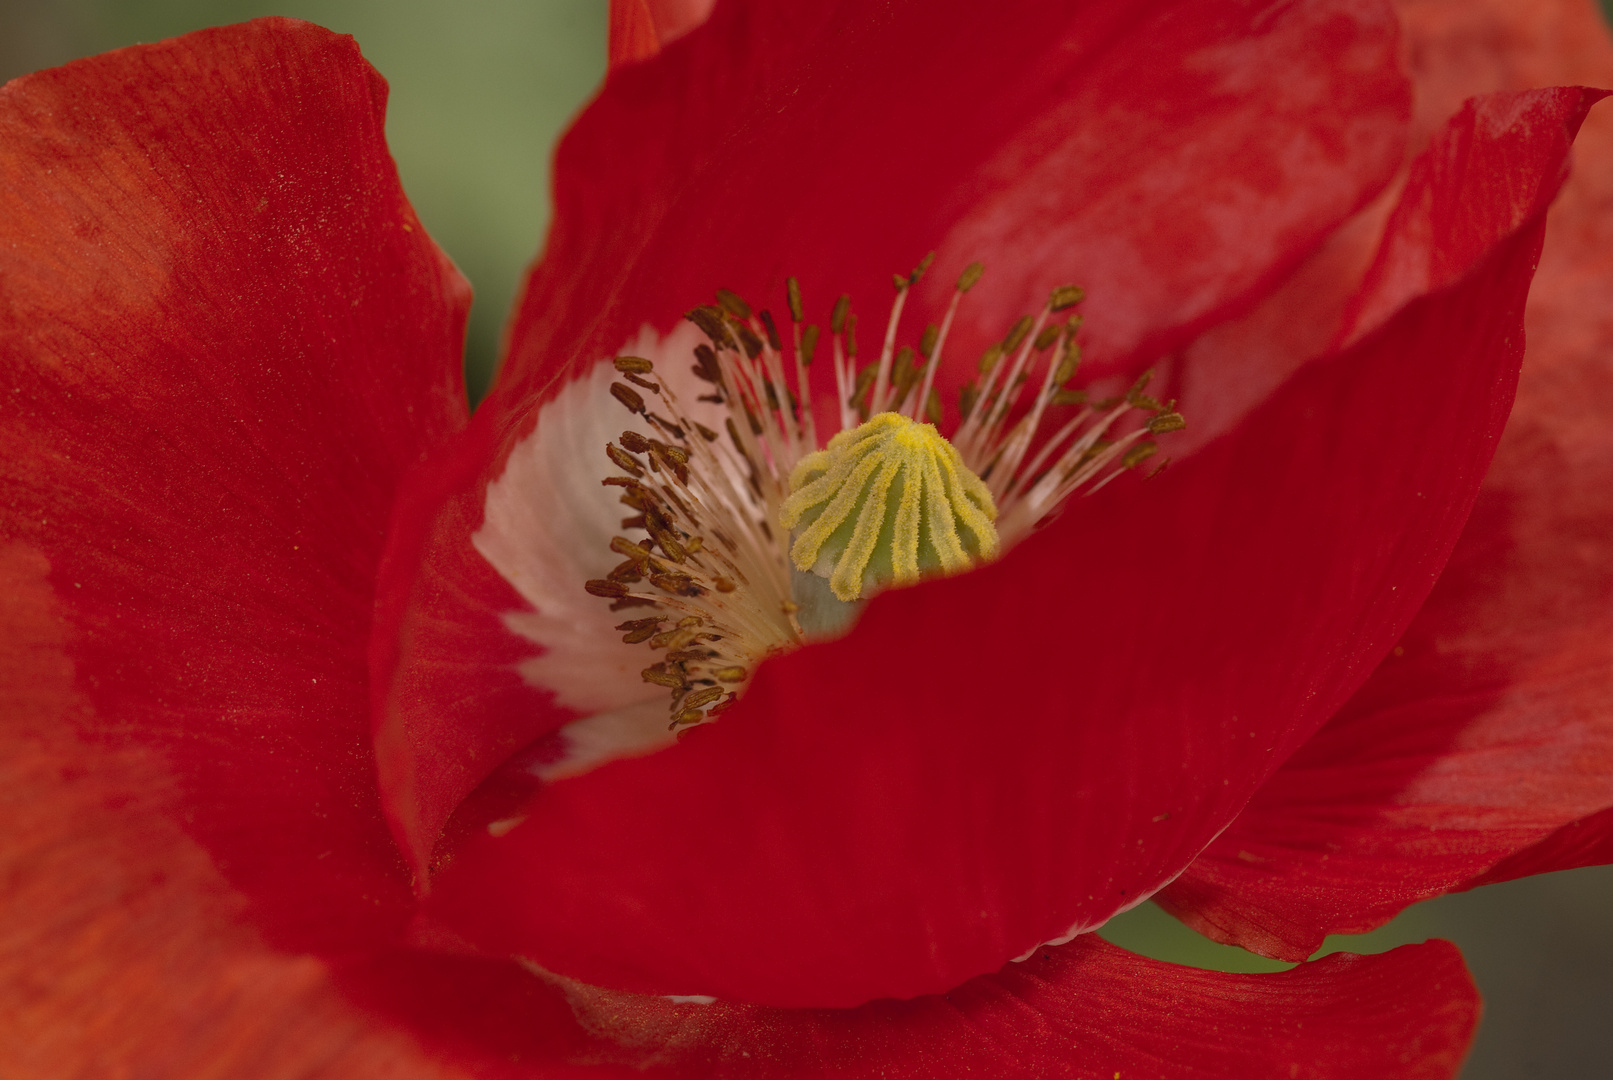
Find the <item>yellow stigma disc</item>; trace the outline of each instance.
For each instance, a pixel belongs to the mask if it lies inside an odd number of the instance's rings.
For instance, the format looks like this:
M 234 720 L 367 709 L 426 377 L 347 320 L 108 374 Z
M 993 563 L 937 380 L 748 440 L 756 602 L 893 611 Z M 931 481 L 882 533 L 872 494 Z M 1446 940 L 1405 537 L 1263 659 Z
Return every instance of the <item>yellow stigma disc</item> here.
M 797 569 L 825 577 L 837 599 L 849 602 L 891 584 L 910 584 L 927 575 L 957 573 L 997 554 L 996 507 L 987 486 L 963 463 L 957 450 L 931 426 L 890 412 L 878 414 L 856 428 L 836 434 L 825 449 L 802 457 L 790 476 L 791 493 L 781 506 L 780 523 L 794 534 L 790 555 Z

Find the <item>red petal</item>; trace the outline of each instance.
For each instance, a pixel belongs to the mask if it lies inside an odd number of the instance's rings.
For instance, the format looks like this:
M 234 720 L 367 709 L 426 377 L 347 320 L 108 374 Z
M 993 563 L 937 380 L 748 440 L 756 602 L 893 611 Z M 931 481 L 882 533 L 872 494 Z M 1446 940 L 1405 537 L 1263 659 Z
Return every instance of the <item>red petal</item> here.
M 665 56 L 618 72 L 564 142 L 557 159 L 557 223 L 512 329 L 512 353 L 455 469 L 491 476 L 561 377 L 614 352 L 646 323 L 666 328 L 720 285 L 763 296 L 781 293 L 784 274 L 799 273 L 818 318 L 843 285 L 882 314 L 892 268 L 906 268 L 941 241 L 957 266 L 980 256 L 994 262 L 955 341 L 963 352 L 1050 287 L 1081 274 L 1104 326 L 1088 353 L 1113 365 L 1182 340 L 1193 328 L 1260 291 L 1381 185 L 1398 161 L 1407 99 L 1394 57 L 1394 23 L 1378 5 L 1328 2 L 1295 5 L 1274 19 L 1219 5 L 1113 3 L 999 6 L 911 4 L 896 11 L 864 5 L 731 5 Z M 430 636 L 488 643 L 501 637 L 509 593 L 468 544 L 483 510 L 480 484 L 439 504 L 417 500 L 428 520 L 399 527 L 431 541 L 388 562 L 404 595 L 418 571 L 440 583 L 398 607 L 397 675 L 378 667 L 378 679 L 412 681 L 377 721 L 398 778 L 382 781 L 400 843 L 422 873 L 442 825 L 462 798 L 523 739 L 533 739 L 574 717 L 534 690 L 519 709 L 503 650 L 421 677 L 407 670 L 442 651 Z M 947 294 L 945 281 L 920 298 L 919 308 Z M 900 180 L 872 165 L 900 161 Z
M 951 274 L 978 257 L 992 266 L 972 303 L 961 352 L 997 333 L 1053 286 L 1080 276 L 1095 312 L 1088 359 L 1105 365 L 1140 352 L 1153 355 L 1272 281 L 1385 181 L 1399 161 L 1408 98 L 1394 59 L 1394 19 L 1376 4 L 1316 2 L 1292 6 L 1275 19 L 1227 5 L 1123 3 L 979 5 L 925 2 L 872 10 L 865 5 L 731 5 L 715 13 L 686 46 L 616 76 L 567 136 L 556 159 L 556 223 L 513 325 L 511 354 L 496 392 L 505 402 L 526 400 L 569 366 L 610 355 L 646 321 L 664 329 L 721 285 L 758 298 L 781 294 L 785 274 L 799 275 L 814 318 L 823 319 L 834 296 L 848 288 L 869 318 L 882 318 L 889 301 L 889 279 L 944 241 Z M 951 282 L 943 282 L 929 301 L 944 301 Z
M 1604 422 L 1613 405 L 1605 358 L 1613 343 L 1607 298 L 1613 286 L 1613 243 L 1606 229 L 1613 205 L 1613 112 L 1592 112 L 1575 148 L 1581 165 L 1555 209 L 1528 314 L 1529 348 L 1516 409 L 1469 525 L 1440 584 L 1393 656 L 1341 716 L 1278 773 L 1227 832 L 1161 898 L 1186 921 L 1213 937 L 1291 960 L 1309 955 L 1327 933 L 1370 930 L 1413 902 L 1473 884 L 1609 860 L 1607 807 L 1613 804 L 1613 677 L 1607 643 L 1613 639 L 1613 447 Z M 1579 53 L 1562 60 L 1555 44 L 1544 56 L 1578 74 L 1599 64 L 1603 81 L 1613 82 L 1613 48 L 1595 12 L 1577 9 L 1547 40 L 1580 42 Z M 1532 78 L 1540 12 L 1532 12 L 1506 69 Z M 1471 41 L 1471 26 L 1458 33 L 1442 28 L 1449 41 Z M 1418 54 L 1440 55 L 1448 40 L 1436 40 Z M 1493 79 L 1493 61 L 1474 77 Z
M 384 1013 L 406 1020 L 434 1052 L 497 1076 L 543 1075 L 559 1061 L 589 1062 L 630 1076 L 769 1080 L 803 1076 L 918 1080 L 936 1076 L 1145 1077 L 1151 1080 L 1289 1080 L 1296 1075 L 1334 1080 L 1443 1080 L 1456 1074 L 1478 1018 L 1478 996 L 1455 948 L 1440 940 L 1364 958 L 1341 954 L 1276 975 L 1234 975 L 1177 967 L 1136 956 L 1089 936 L 934 998 L 870 1004 L 854 1010 L 780 1010 L 724 1003 L 690 1005 L 574 987 L 566 992 L 582 1029 L 566 1032 L 539 980 L 488 963 L 401 956 L 345 973 L 348 991 Z
M 1456 539 L 1505 418 L 1520 354 L 1522 304 L 1573 128 L 1594 95 L 1561 90 L 1483 104 L 1415 177 L 1390 230 L 1475 252 L 1468 221 L 1492 223 L 1491 249 L 1452 286 L 1419 299 L 1361 345 L 1311 366 L 1225 438 L 1154 482 L 1083 502 L 997 563 L 973 574 L 880 597 L 851 636 L 771 661 L 736 708 L 671 751 L 555 784 L 535 797 L 527 822 L 502 838 L 477 840 L 443 876 L 442 912 L 474 941 L 595 984 L 653 993 L 700 993 L 784 1005 L 841 1005 L 945 989 L 1043 940 L 1093 926 L 1169 881 L 1230 820 L 1267 773 L 1340 706 L 1411 620 Z M 1505 191 L 1518 218 L 1483 217 L 1483 193 Z M 1461 199 L 1481 203 L 1456 222 L 1445 211 Z
M 0 92 L 0 350 L 5 358 L 4 412 L 0 412 L 0 508 L 5 530 L 39 553 L 70 628 L 70 658 L 87 705 L 78 720 L 93 741 L 150 749 L 170 767 L 175 811 L 277 937 L 309 948 L 385 936 L 406 916 L 406 880 L 379 813 L 369 746 L 366 656 L 375 569 L 399 474 L 465 420 L 459 360 L 469 290 L 423 231 L 402 193 L 382 136 L 385 86 L 350 40 L 301 22 L 268 20 L 100 56 L 13 82 Z

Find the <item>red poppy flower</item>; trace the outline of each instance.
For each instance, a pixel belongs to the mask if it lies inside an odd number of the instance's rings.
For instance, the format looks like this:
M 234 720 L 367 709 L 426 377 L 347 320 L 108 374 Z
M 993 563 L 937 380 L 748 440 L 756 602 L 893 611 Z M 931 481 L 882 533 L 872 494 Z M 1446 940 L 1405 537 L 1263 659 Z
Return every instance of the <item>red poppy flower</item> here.
M 1527 392 L 1485 487 L 1523 357 L 1524 303 L 1575 132 L 1600 93 L 1572 87 L 1411 99 L 1393 11 L 1362 3 L 1021 5 L 1013 12 L 857 5 L 724 5 L 697 29 L 645 1 L 619 6 L 621 64 L 559 149 L 554 229 L 517 310 L 493 394 L 467 425 L 457 362 L 468 292 L 408 209 L 380 135 L 385 88 L 347 38 L 273 19 L 80 61 L 0 91 L 0 345 L 6 360 L 0 572 L 7 769 L 6 1069 L 25 1075 L 629 1075 L 1451 1076 L 1470 1037 L 1478 1001 L 1454 948 L 1439 942 L 1246 977 L 1182 969 L 1129 955 L 1084 932 L 1153 894 L 1214 936 L 1301 959 L 1328 930 L 1365 928 L 1427 894 L 1607 856 L 1606 572 L 1603 440 L 1586 419 L 1609 383 L 1575 340 L 1603 213 L 1577 188 Z M 583 590 L 621 557 L 595 541 L 606 440 L 634 420 L 607 391 L 617 354 L 648 352 L 669 389 L 683 314 L 725 288 L 783 313 L 792 276 L 816 325 L 845 290 L 855 311 L 881 312 L 891 279 L 935 248 L 934 270 L 906 290 L 911 321 L 942 320 L 952 277 L 977 257 L 988 264 L 945 344 L 943 430 L 957 431 L 960 366 L 1067 281 L 1085 286 L 1084 376 L 1100 394 L 1151 367 L 1190 419 L 1168 471 L 1084 497 L 974 571 L 876 595 L 848 635 L 771 656 L 723 715 L 669 748 L 584 770 L 586 722 L 647 701 L 636 671 L 654 655 L 596 631 L 622 617 Z M 827 357 L 773 399 L 832 415 L 838 393 Z M 1420 89 L 1454 89 L 1468 69 L 1411 51 Z M 1451 40 L 1417 12 L 1411 42 Z M 737 337 L 772 327 L 712 314 Z

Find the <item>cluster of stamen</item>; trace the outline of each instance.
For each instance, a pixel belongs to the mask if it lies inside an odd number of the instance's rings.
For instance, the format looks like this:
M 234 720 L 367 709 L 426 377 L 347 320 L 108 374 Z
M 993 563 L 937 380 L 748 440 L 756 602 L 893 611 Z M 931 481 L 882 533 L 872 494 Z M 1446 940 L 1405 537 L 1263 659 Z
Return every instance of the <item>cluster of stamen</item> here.
M 822 336 L 818 326 L 806 324 L 798 282 L 786 283 L 792 327 L 787 347 L 772 316 L 725 290 L 687 316 L 708 340 L 694 349 L 694 373 L 709 389 L 697 399 L 726 412 L 722 433 L 696 421 L 644 357 L 618 357 L 610 393 L 655 432 L 625 431 L 605 452 L 621 473 L 605 479 L 633 512 L 621 525 L 647 538 L 614 537 L 610 548 L 624 559 L 606 578 L 586 582 L 588 592 L 613 600 L 612 610 L 648 609 L 618 625 L 624 641 L 666 651 L 641 677 L 670 691 L 673 729 L 708 721 L 730 705 L 761 660 L 804 641 L 791 586 L 791 527 L 802 511 L 784 512 L 793 487 L 824 481 L 808 375 Z M 1039 314 L 1024 316 L 979 359 L 978 378 L 961 389 L 961 420 L 943 460 L 957 459 L 982 491 L 974 504 L 995 504 L 997 533 L 1004 548 L 1026 535 L 1076 491 L 1094 492 L 1158 451 L 1151 437 L 1185 426 L 1172 404 L 1147 396 L 1148 372 L 1123 394 L 1096 401 L 1071 384 L 1079 369 L 1080 288 L 1055 288 Z M 927 326 L 916 349 L 895 344 L 908 294 L 930 264 L 928 257 L 912 274 L 895 276 L 896 295 L 877 361 L 860 366 L 849 296 L 835 303 L 829 322 L 841 441 L 881 413 L 938 425 L 942 412 L 934 381 L 960 302 L 983 274 L 978 262 L 963 271 L 940 324 Z M 889 584 L 906 584 L 922 575 L 899 556 Z M 812 505 L 830 506 L 834 492 L 813 492 Z M 1038 431 L 1050 415 L 1061 422 L 1038 442 Z M 842 600 L 854 594 L 850 577 L 835 588 Z M 952 559 L 943 572 L 966 568 L 968 560 Z M 917 534 L 895 542 L 918 551 Z M 995 544 L 971 554 L 990 559 Z

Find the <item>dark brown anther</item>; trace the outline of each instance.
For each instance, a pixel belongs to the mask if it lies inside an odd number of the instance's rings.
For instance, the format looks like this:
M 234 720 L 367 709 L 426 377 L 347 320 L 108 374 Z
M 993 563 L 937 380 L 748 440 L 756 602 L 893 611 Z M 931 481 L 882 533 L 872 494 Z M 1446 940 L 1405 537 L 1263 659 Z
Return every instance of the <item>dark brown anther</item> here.
M 1157 412 L 1167 410 L 1165 405 L 1144 392 L 1154 376 L 1154 371 L 1150 369 L 1142 373 L 1125 395 L 1125 400 L 1133 407 L 1143 410 Z
M 850 299 L 849 294 L 840 297 L 836 302 L 832 310 L 830 323 L 831 333 L 840 334 L 845 328 L 850 309 Z
M 613 382 L 610 387 L 611 394 L 621 403 L 633 413 L 642 414 L 646 411 L 645 403 L 641 395 L 630 387 L 620 382 Z
M 1024 315 L 1016 322 L 1003 342 L 1003 352 L 1008 353 L 1015 351 L 1023 342 L 1028 335 L 1034 321 L 1030 315 Z
M 737 584 L 726 577 L 720 577 L 715 579 L 714 585 L 719 593 L 731 593 L 737 589 Z
M 652 649 L 663 649 L 678 650 L 693 641 L 698 636 L 698 632 L 680 626 L 676 628 L 659 633 L 650 639 L 649 644 Z M 669 653 L 668 660 L 677 659 Z
M 801 360 L 804 365 L 811 365 L 814 356 L 820 333 L 818 325 L 809 325 L 803 331 L 801 341 Z
M 734 328 L 744 349 L 747 358 L 754 360 L 760 353 L 763 347 L 762 340 L 745 324 L 736 324 Z
M 607 576 L 608 580 L 624 583 L 634 583 L 644 579 L 640 569 L 641 564 L 629 559 L 611 570 Z
M 722 313 L 718 308 L 704 306 L 698 307 L 687 313 L 685 317 L 705 333 L 715 347 L 722 348 L 734 348 L 734 342 Z
M 910 284 L 909 280 L 906 276 L 898 274 L 893 274 L 893 287 L 899 292 L 905 290 Z
M 703 380 L 712 384 L 721 385 L 722 381 L 720 365 L 712 348 L 704 344 L 695 346 L 694 353 L 697 363 L 693 370 L 696 375 Z
M 652 584 L 666 592 L 676 595 L 698 595 L 698 591 L 689 575 L 674 572 L 670 573 L 651 575 L 650 580 Z
M 752 312 L 750 307 L 741 297 L 729 290 L 720 288 L 716 290 L 718 304 L 724 312 L 737 319 L 748 319 Z
M 727 692 L 723 687 L 713 686 L 693 692 L 682 702 L 686 709 L 699 709 L 721 697 Z
M 607 609 L 613 612 L 636 607 L 649 607 L 653 608 L 659 606 L 655 600 L 629 596 L 613 601 Z
M 705 714 L 699 709 L 687 709 L 678 713 L 669 724 L 669 729 L 688 728 L 699 723 L 703 719 Z
M 708 442 L 714 442 L 718 437 L 717 433 L 695 420 L 694 426 L 703 439 Z
M 1054 289 L 1049 300 L 1049 311 L 1058 312 L 1080 303 L 1085 297 L 1084 289 L 1073 285 L 1066 285 Z
M 798 323 L 802 322 L 804 317 L 804 311 L 799 283 L 797 278 L 790 276 L 786 282 L 788 306 L 793 322 Z
M 651 446 L 651 441 L 639 432 L 627 430 L 622 432 L 620 439 L 621 446 L 631 453 L 642 454 L 649 450 Z
M 1035 338 L 1034 347 L 1038 351 L 1047 349 L 1058 340 L 1062 332 L 1062 327 L 1056 324 L 1048 324 L 1041 330 Z
M 627 644 L 638 644 L 645 641 L 656 633 L 659 625 L 663 620 L 658 618 L 648 618 L 626 622 L 618 626 L 618 630 L 627 629 L 621 640 Z
M 681 563 L 687 560 L 687 553 L 681 543 L 671 530 L 663 527 L 658 527 L 658 522 L 652 518 L 647 518 L 647 530 L 666 555 L 675 563 Z M 657 579 L 652 576 L 652 581 Z
M 643 477 L 643 470 L 639 463 L 630 455 L 612 443 L 607 443 L 606 452 L 610 460 L 619 467 L 634 477 Z
M 630 478 L 611 476 L 601 480 L 601 486 L 617 486 L 632 490 L 640 490 L 640 486 L 636 480 Z
M 682 447 L 658 442 L 653 445 L 653 449 L 657 456 L 672 464 L 687 464 L 689 460 L 689 452 Z
M 918 350 L 919 354 L 927 360 L 932 356 L 938 338 L 939 330 L 938 326 L 932 323 L 927 325 L 922 333 Z
M 628 381 L 653 393 L 660 394 L 660 386 L 654 382 L 644 379 L 637 375 L 629 373 L 624 376 Z
M 645 516 L 641 514 L 635 516 L 623 518 L 620 522 L 620 528 L 627 529 L 643 528 L 645 523 Z
M 1074 377 L 1079 368 L 1082 357 L 1082 352 L 1079 344 L 1069 340 L 1055 372 L 1054 381 L 1055 385 L 1062 385 Z
M 1149 441 L 1143 441 L 1135 445 L 1122 456 L 1121 463 L 1124 468 L 1133 468 L 1156 453 L 1158 449 L 1157 444 Z
M 644 375 L 653 371 L 653 363 L 648 359 L 632 356 L 621 356 L 614 359 L 613 363 L 617 372 Z
M 637 561 L 641 562 L 649 557 L 650 553 L 649 549 L 625 537 L 618 536 L 611 539 L 609 546 L 611 551 Z
M 978 363 L 978 373 L 983 376 L 989 374 L 1004 354 L 1005 348 L 1002 343 L 994 343 L 985 350 Z
M 665 516 L 653 509 L 646 513 L 645 527 L 653 541 L 660 546 L 665 554 L 675 562 L 680 563 L 686 560 L 686 552 L 670 523 Z M 655 576 L 652 572 L 652 581 Z
M 1160 434 L 1180 430 L 1186 427 L 1185 419 L 1180 413 L 1174 412 L 1159 414 L 1149 420 L 1146 426 L 1149 431 L 1154 434 Z
M 771 312 L 765 309 L 759 312 L 759 317 L 764 326 L 768 343 L 773 350 L 777 351 L 781 349 L 781 342 Z
M 907 282 L 909 285 L 917 283 L 922 277 L 932 263 L 935 257 L 935 252 L 933 251 L 926 255 L 908 277 Z
M 684 436 L 684 430 L 678 425 L 654 412 L 647 412 L 646 416 L 656 424 L 659 428 L 672 437 L 681 440 Z
M 979 390 L 975 384 L 971 383 L 960 387 L 960 413 L 962 418 L 967 418 L 978 400 Z
M 626 585 L 613 581 L 602 579 L 593 579 L 585 582 L 585 590 L 592 595 L 607 598 L 618 598 L 625 597 L 629 591 Z
M 877 367 L 871 364 L 858 371 L 852 394 L 852 403 L 860 401 L 867 393 L 877 375 Z
M 676 690 L 682 689 L 686 684 L 685 675 L 680 671 L 662 662 L 642 670 L 641 677 L 645 682 L 663 686 Z
M 892 380 L 897 392 L 897 400 L 904 398 L 916 382 L 921 370 L 914 362 L 915 352 L 910 346 L 902 346 L 896 355 L 892 373 Z
M 856 315 L 847 315 L 844 334 L 845 342 L 845 352 L 848 357 L 853 358 L 857 357 L 857 345 L 855 335 L 857 320 Z

